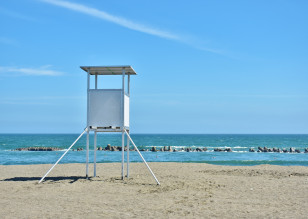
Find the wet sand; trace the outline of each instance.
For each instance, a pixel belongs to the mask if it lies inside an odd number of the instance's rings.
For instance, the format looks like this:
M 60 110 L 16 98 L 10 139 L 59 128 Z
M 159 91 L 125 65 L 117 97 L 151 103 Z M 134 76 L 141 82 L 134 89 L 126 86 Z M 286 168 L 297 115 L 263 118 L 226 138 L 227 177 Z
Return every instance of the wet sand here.
M 85 169 L 85 164 L 66 164 L 58 165 L 50 174 L 42 184 L 36 183 L 52 165 L 40 165 L 0 166 L 0 218 L 125 218 L 243 218 L 308 218 L 308 167 L 291 167 L 264 165 L 249 167 L 219 166 L 200 163 L 149 163 L 162 186 L 157 186 L 155 181 L 143 163 L 130 163 L 130 179 L 120 180 L 121 168 L 121 163 L 97 164 L 97 178 L 84 179 Z M 90 166 L 91 174 L 94 167 Z

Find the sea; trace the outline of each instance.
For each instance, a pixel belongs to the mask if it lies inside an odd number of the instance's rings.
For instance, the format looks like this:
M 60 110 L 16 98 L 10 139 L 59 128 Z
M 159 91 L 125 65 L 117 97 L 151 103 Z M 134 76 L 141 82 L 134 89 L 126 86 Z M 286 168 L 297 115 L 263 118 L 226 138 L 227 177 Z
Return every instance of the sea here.
M 147 162 L 171 162 L 194 163 L 206 163 L 220 165 L 243 166 L 248 166 L 266 164 L 286 166 L 308 166 L 308 153 L 304 153 L 305 148 L 308 148 L 308 134 L 279 134 L 275 135 L 263 134 L 130 134 L 133 140 L 139 149 L 151 149 L 154 145 L 158 150 L 164 146 L 171 146 L 178 150 L 188 147 L 196 148 L 199 147 L 207 147 L 207 152 L 159 152 L 143 151 L 141 152 Z M 0 134 L 0 165 L 17 165 L 50 164 L 55 163 L 58 159 L 65 151 L 76 139 L 80 135 L 76 134 Z M 86 163 L 86 135 L 84 135 L 76 144 L 65 156 L 60 163 Z M 97 141 L 97 146 L 105 148 L 108 144 L 114 146 L 121 146 L 121 134 L 109 134 L 98 134 Z M 97 151 L 97 162 L 102 163 L 121 162 L 121 151 Z M 286 149 L 294 148 L 299 149 L 302 153 L 249 152 L 250 147 L 257 151 L 257 147 L 262 147 Z M 57 147 L 62 149 L 59 151 L 16 151 L 15 149 L 25 147 Z M 143 162 L 136 151 L 131 151 L 129 155 L 131 162 Z M 90 135 L 90 162 L 93 162 L 94 149 L 93 144 L 94 135 Z M 214 148 L 231 148 L 233 152 L 215 152 Z M 79 151 L 75 150 L 82 147 L 85 150 Z

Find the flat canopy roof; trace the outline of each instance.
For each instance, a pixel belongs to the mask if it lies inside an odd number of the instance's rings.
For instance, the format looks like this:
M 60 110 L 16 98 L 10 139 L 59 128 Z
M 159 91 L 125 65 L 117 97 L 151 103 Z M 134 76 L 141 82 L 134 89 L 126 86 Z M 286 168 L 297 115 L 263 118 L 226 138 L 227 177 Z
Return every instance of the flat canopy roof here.
M 87 72 L 89 71 L 90 75 L 122 75 L 122 70 L 125 69 L 125 74 L 128 75 L 135 75 L 137 74 L 131 66 L 80 66 L 80 68 Z

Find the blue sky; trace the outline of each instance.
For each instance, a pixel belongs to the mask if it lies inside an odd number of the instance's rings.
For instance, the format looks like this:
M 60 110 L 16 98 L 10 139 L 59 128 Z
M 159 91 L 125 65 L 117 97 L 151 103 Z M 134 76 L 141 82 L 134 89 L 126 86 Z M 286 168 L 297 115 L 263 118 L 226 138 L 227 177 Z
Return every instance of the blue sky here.
M 308 1 L 291 0 L 255 1 L 207 1 L 203 0 L 155 1 L 131 1 L 31 0 L 12 0 L 0 2 L 0 133 L 77 133 L 82 131 L 86 124 L 86 74 L 78 67 L 84 65 L 131 65 L 139 73 L 131 79 L 131 132 L 136 133 L 277 133 L 308 133 Z M 112 88 L 117 81 L 107 78 L 108 86 Z

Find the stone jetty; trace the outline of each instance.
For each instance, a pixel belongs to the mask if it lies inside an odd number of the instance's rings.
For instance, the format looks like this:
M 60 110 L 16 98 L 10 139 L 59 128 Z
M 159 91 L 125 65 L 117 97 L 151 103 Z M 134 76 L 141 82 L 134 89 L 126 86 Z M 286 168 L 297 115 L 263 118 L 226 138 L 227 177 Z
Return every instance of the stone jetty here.
M 230 148 L 215 148 L 214 151 L 217 152 L 232 152 L 232 149 Z
M 145 149 L 145 148 L 140 149 L 140 151 L 144 151 L 159 152 L 176 152 L 180 151 L 193 152 L 203 152 L 207 151 L 207 148 L 205 147 L 199 147 L 195 148 L 189 147 L 182 147 L 181 149 L 177 149 L 171 146 L 167 146 L 159 147 L 153 146 L 149 149 Z M 123 147 L 119 146 L 111 146 L 109 143 L 105 148 L 101 147 L 98 147 L 97 150 L 104 151 L 121 151 Z M 130 151 L 135 151 L 135 149 L 130 149 Z M 125 151 L 127 151 L 127 147 L 125 147 Z M 227 149 L 228 151 L 232 151 L 231 149 Z
M 282 148 L 284 149 L 277 148 L 273 147 L 275 148 L 259 147 L 258 148 L 257 152 L 262 152 L 266 153 L 267 152 L 284 153 L 300 153 L 302 152 L 298 149 L 293 148 L 295 147 L 288 148 L 290 149 Z M 255 152 L 255 149 L 251 148 L 250 147 L 249 152 Z M 304 153 L 308 153 L 308 148 L 306 148 L 305 150 L 304 148 Z
M 21 148 L 13 149 L 16 151 L 55 151 L 62 150 L 61 148 L 53 147 L 24 147 L 26 148 Z
M 153 146 L 149 149 L 145 149 L 147 148 L 140 149 L 140 151 L 163 152 L 180 152 L 178 151 L 187 152 L 203 152 L 208 151 L 207 147 L 184 147 L 176 149 L 176 148 L 171 146 L 167 146 L 159 147 Z M 253 148 L 249 148 L 249 152 L 254 152 L 265 153 L 269 152 L 280 153 L 308 153 L 308 148 L 305 148 L 303 152 L 300 151 L 300 150 L 293 147 L 287 148 L 289 149 L 283 148 L 284 149 L 278 148 L 258 147 L 257 149 Z M 56 151 L 63 150 L 63 148 L 51 147 L 27 147 L 23 148 L 19 148 L 13 150 L 15 151 Z M 100 146 L 96 148 L 99 151 L 122 151 L 122 146 L 112 146 L 109 144 L 105 147 Z M 230 148 L 226 148 L 218 147 L 213 149 L 214 152 L 232 152 L 234 151 Z M 85 149 L 83 148 L 79 148 L 75 149 L 72 149 L 72 151 L 82 151 Z M 134 147 L 129 149 L 131 151 L 135 151 Z M 127 151 L 127 146 L 125 146 L 124 150 Z

